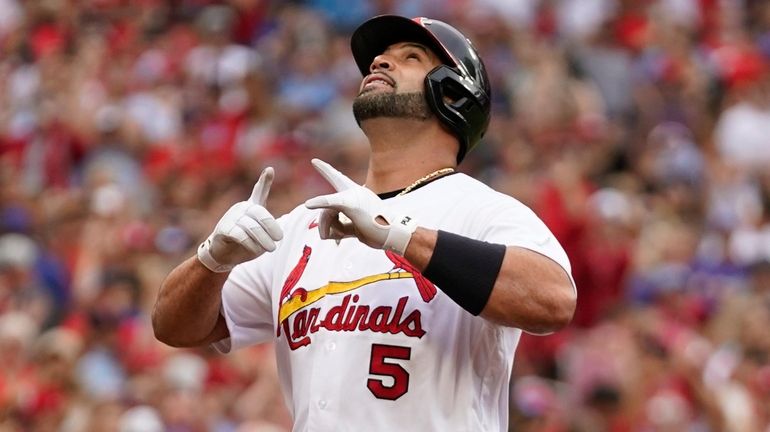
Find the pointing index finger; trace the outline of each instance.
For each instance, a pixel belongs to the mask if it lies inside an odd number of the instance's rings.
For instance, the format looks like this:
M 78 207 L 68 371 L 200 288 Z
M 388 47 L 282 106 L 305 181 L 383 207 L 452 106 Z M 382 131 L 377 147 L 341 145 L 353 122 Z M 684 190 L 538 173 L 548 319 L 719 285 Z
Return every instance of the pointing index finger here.
M 337 191 L 343 191 L 354 187 L 358 187 L 359 185 L 327 163 L 319 159 L 315 158 L 311 160 L 313 166 L 332 186 Z
M 267 167 L 262 172 L 257 182 L 254 187 L 251 195 L 248 201 L 254 204 L 264 206 L 266 202 L 274 177 L 274 169 L 271 167 Z

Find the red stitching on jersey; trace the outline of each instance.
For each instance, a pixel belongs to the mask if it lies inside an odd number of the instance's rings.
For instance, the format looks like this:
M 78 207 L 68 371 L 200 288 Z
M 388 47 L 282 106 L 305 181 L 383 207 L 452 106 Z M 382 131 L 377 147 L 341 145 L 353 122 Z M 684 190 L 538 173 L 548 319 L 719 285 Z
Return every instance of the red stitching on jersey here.
M 437 294 L 437 288 L 403 257 L 389 251 L 385 254 L 394 265 L 389 272 L 376 274 L 346 282 L 330 282 L 326 285 L 309 291 L 301 287 L 296 287 L 308 264 L 313 250 L 305 244 L 301 257 L 288 276 L 281 289 L 280 295 L 276 336 L 280 337 L 283 330 L 290 348 L 294 350 L 311 343 L 310 335 L 323 328 L 330 331 L 370 331 L 378 333 L 404 334 L 411 337 L 422 337 L 425 333 L 421 326 L 421 313 L 419 309 L 413 310 L 404 317 L 408 296 L 401 297 L 395 306 L 389 305 L 375 305 L 357 304 L 360 297 L 356 294 L 348 294 L 342 297 L 342 302 L 327 310 L 321 316 L 322 308 L 310 306 L 328 295 L 339 295 L 379 281 L 407 278 L 413 279 L 422 300 L 428 304 Z
M 360 331 L 369 331 L 377 333 L 402 334 L 411 337 L 421 338 L 426 332 L 421 325 L 421 314 L 420 310 L 413 310 L 404 318 L 404 313 L 409 297 L 405 295 L 399 299 L 395 309 L 391 306 L 381 305 L 371 309 L 369 305 L 358 305 L 359 296 L 347 294 L 340 303 L 332 307 L 320 319 L 320 308 L 316 307 L 305 308 L 292 315 L 293 320 L 287 319 L 281 323 L 289 348 L 295 350 L 311 343 L 311 335 L 317 332 L 322 328 L 331 331 L 339 332 Z

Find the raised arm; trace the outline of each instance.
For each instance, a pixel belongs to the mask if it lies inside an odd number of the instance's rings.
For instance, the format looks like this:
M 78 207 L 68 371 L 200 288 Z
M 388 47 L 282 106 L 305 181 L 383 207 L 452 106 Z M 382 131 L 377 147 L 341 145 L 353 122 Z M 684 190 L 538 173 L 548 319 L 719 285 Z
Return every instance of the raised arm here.
M 263 171 L 248 200 L 233 205 L 222 217 L 211 234 L 198 248 L 197 255 L 188 259 L 173 270 L 162 284 L 152 314 L 152 326 L 157 339 L 171 346 L 186 347 L 207 345 L 229 336 L 226 324 L 220 313 L 221 303 L 221 292 L 230 270 L 236 265 L 255 258 L 267 251 L 274 251 L 277 243 L 283 236 L 282 230 L 274 218 L 264 207 L 274 175 L 273 169 L 269 167 Z
M 355 183 L 325 162 L 314 160 L 313 165 L 337 192 L 305 201 L 306 207 L 324 209 L 318 221 L 321 238 L 338 238 L 354 236 L 371 247 L 391 250 L 403 256 L 419 269 L 425 276 L 464 309 L 498 324 L 516 327 L 533 334 L 546 334 L 564 327 L 572 318 L 576 303 L 576 292 L 566 271 L 554 260 L 528 249 L 485 242 L 442 231 L 436 231 L 418 227 L 415 221 L 409 217 L 394 214 L 373 192 Z

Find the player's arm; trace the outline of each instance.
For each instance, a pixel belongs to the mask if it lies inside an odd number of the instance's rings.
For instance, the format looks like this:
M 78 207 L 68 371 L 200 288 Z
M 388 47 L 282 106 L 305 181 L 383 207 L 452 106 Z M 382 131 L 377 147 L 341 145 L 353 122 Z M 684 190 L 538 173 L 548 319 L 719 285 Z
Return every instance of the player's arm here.
M 228 273 L 215 273 L 208 269 L 198 260 L 197 256 L 193 256 L 175 268 L 162 283 L 152 314 L 152 323 L 155 335 L 158 340 L 174 347 L 183 347 L 204 346 L 228 337 L 229 333 L 224 318 L 220 315 L 221 301 L 221 291 Z
M 305 204 L 309 209 L 323 209 L 319 221 L 320 238 L 340 238 L 354 236 L 370 247 L 391 250 L 405 257 L 446 294 L 462 307 L 470 312 L 502 325 L 517 327 L 528 332 L 539 334 L 552 332 L 564 326 L 571 320 L 576 305 L 576 293 L 565 270 L 553 260 L 528 249 L 489 243 L 445 232 L 418 228 L 412 219 L 394 214 L 373 192 L 357 184 L 325 162 L 315 159 L 312 165 L 338 192 L 308 200 Z M 340 220 L 339 214 L 345 214 L 347 221 Z
M 264 207 L 274 175 L 273 169 L 268 167 L 262 173 L 249 199 L 233 205 L 222 217 L 209 237 L 199 247 L 196 256 L 190 258 L 174 269 L 162 283 L 152 315 L 153 330 L 157 339 L 171 346 L 181 347 L 204 346 L 228 337 L 229 333 L 224 319 L 220 314 L 222 289 L 231 269 L 236 265 L 255 258 L 267 251 L 273 251 L 284 233 L 274 218 Z
M 513 246 L 496 245 L 452 234 L 421 228 L 416 228 L 403 255 L 456 302 L 470 312 L 502 325 L 516 327 L 533 334 L 546 334 L 564 327 L 572 318 L 576 303 L 576 294 L 568 274 L 558 263 L 543 255 L 527 249 Z

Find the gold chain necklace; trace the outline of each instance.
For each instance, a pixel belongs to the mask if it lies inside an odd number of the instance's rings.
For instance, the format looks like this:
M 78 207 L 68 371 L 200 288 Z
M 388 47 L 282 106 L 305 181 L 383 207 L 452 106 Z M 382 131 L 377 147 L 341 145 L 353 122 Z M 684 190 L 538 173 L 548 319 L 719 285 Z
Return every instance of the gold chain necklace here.
M 399 193 L 395 196 L 400 196 L 404 195 L 408 193 L 418 186 L 424 183 L 434 179 L 440 176 L 454 172 L 454 168 L 448 167 L 447 168 L 443 168 L 430 173 L 423 177 L 417 180 L 405 188 Z

